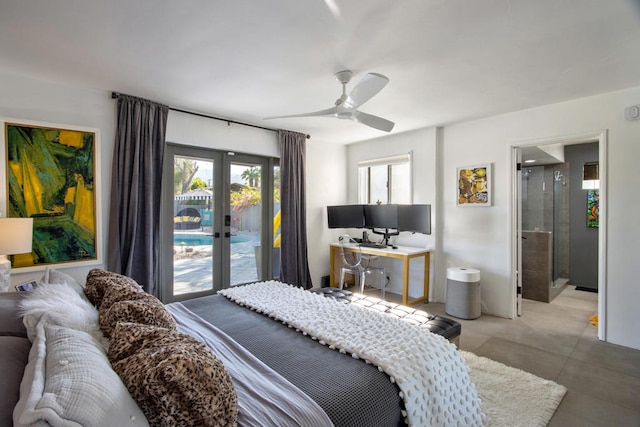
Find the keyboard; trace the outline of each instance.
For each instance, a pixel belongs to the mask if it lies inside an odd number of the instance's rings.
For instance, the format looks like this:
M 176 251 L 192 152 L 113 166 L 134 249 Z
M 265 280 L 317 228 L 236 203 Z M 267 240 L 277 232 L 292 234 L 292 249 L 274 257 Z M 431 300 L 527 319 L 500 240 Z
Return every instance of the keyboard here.
M 358 245 L 362 247 L 373 248 L 380 248 L 378 249 L 386 248 L 387 246 L 387 245 L 369 242 L 364 242 L 366 243 L 361 243 Z

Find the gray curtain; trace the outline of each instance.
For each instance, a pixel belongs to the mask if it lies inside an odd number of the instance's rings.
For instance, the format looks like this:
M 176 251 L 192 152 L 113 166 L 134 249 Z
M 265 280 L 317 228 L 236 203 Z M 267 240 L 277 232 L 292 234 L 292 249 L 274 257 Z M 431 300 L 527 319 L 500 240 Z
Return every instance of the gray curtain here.
M 281 264 L 280 281 L 308 289 L 312 287 L 311 279 L 308 266 L 307 251 L 306 218 L 305 185 L 305 153 L 306 135 L 294 132 L 279 130 L 278 134 L 281 153 L 280 163 L 281 183 Z
M 111 271 L 132 277 L 148 292 L 159 297 L 160 287 L 158 283 L 159 267 L 160 208 L 163 156 L 168 112 L 169 107 L 146 100 L 120 94 L 117 103 L 117 125 L 113 158 L 108 243 L 107 268 Z

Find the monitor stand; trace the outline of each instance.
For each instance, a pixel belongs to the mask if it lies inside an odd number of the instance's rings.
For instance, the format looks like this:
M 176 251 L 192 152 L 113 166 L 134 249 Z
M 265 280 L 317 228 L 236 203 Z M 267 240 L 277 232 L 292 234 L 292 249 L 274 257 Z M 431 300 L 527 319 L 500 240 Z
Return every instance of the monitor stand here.
M 375 234 L 384 236 L 384 240 L 383 243 L 385 246 L 389 246 L 389 237 L 400 235 L 398 230 L 391 231 L 387 228 L 386 227 L 385 231 L 378 231 L 374 229 L 370 230 Z

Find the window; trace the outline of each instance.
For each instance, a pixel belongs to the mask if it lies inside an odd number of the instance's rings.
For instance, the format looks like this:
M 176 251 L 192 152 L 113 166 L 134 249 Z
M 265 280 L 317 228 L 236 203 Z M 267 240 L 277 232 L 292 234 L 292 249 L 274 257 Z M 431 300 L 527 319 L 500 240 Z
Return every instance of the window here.
M 410 204 L 412 196 L 411 163 L 411 153 L 395 156 L 358 162 L 358 199 L 360 204 L 373 204 L 377 203 L 384 204 Z

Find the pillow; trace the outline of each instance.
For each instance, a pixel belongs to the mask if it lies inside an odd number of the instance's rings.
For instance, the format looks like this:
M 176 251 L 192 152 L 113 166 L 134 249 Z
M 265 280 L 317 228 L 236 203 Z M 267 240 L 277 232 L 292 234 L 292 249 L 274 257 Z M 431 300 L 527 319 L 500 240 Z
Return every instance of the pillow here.
M 5 336 L 5 335 L 21 337 L 27 337 L 27 332 L 23 323 L 22 316 L 19 308 L 21 302 L 27 293 L 23 292 L 4 292 L 0 294 L 0 336 Z
M 84 292 L 88 299 L 99 309 L 105 294 L 108 288 L 117 286 L 132 289 L 143 290 L 136 281 L 126 276 L 111 272 L 99 269 L 91 269 L 88 274 Z
M 120 379 L 112 369 L 104 351 L 94 338 L 84 332 L 49 324 L 43 319 L 36 325 L 36 338 L 32 346 L 20 389 L 20 399 L 14 410 L 14 425 L 19 426 L 35 423 L 53 426 L 110 426 L 148 426 L 148 422 Z
M 120 323 L 114 328 L 109 354 L 112 365 L 144 412 L 151 425 L 202 426 L 227 426 L 236 425 L 238 409 L 237 404 L 237 396 L 230 377 L 221 361 L 203 344 L 190 336 L 162 328 L 131 323 Z
M 40 281 L 39 285 L 46 284 L 44 285 L 53 284 L 51 285 L 60 284 L 65 284 L 70 286 L 74 289 L 80 294 L 83 294 L 84 287 L 77 281 L 71 276 L 65 273 L 47 266 L 47 268 L 43 276 Z
M 89 333 L 105 347 L 108 345 L 98 325 L 98 311 L 86 298 L 83 294 L 78 294 L 76 289 L 72 285 L 64 284 L 51 285 L 41 284 L 23 298 L 20 304 L 20 311 L 24 318 L 24 323 L 31 341 L 35 340 L 35 327 L 42 318 L 46 317 L 50 323 Z
M 177 329 L 176 323 L 173 317 L 166 309 L 160 300 L 150 294 L 142 292 L 138 299 L 121 301 L 115 303 L 105 310 L 101 309 L 99 317 L 99 327 L 106 337 L 110 337 L 113 330 L 118 322 L 130 322 L 162 327 L 173 330 Z
M 127 285 L 121 285 L 116 285 L 107 287 L 104 293 L 99 309 L 100 312 L 108 310 L 114 303 L 122 301 L 141 299 L 147 298 L 144 296 L 148 294 L 140 288 L 134 288 Z

